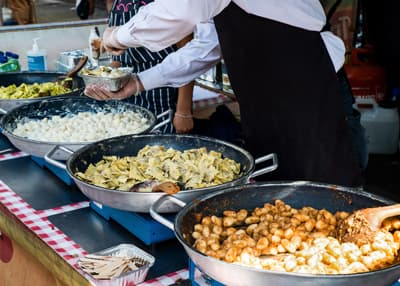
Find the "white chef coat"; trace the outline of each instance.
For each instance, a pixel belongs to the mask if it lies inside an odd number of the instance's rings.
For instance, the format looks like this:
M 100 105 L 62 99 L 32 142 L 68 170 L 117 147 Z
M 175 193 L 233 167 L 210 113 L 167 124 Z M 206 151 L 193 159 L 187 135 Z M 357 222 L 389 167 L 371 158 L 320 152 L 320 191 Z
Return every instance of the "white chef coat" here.
M 175 43 L 193 31 L 196 24 L 209 20 L 221 12 L 232 1 L 248 13 L 273 20 L 293 26 L 312 31 L 321 31 L 326 21 L 325 13 L 322 6 L 318 0 L 155 0 L 155 1 L 141 8 L 137 14 L 128 22 L 124 25 L 119 27 L 119 29 L 116 33 L 117 40 L 122 44 L 126 46 L 133 47 L 144 46 L 153 51 L 158 51 Z M 329 53 L 336 70 L 337 70 L 344 64 L 344 58 L 345 48 L 342 40 L 334 35 L 330 32 L 322 32 L 322 37 Z
M 221 54 L 216 30 L 213 21 L 206 21 L 196 25 L 194 32 L 194 38 L 183 47 L 179 49 L 175 52 L 170 54 L 159 64 L 138 74 L 139 77 L 145 89 L 146 90 L 166 86 L 179 87 L 191 81 L 207 71 L 211 67 L 218 63 L 221 59 Z

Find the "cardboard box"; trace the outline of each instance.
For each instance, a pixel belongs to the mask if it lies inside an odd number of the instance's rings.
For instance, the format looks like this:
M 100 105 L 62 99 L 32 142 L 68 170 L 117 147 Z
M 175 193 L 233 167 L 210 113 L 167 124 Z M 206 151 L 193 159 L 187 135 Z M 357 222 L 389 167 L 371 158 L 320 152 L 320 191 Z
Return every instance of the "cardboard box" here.
M 331 27 L 331 31 L 336 35 L 340 37 L 344 42 L 346 47 L 346 51 L 350 52 L 353 46 L 354 33 L 356 29 L 357 9 L 358 0 L 342 0 L 341 4 L 337 8 L 337 9 L 330 20 Z M 336 1 L 337 0 L 320 0 L 326 12 L 326 14 Z

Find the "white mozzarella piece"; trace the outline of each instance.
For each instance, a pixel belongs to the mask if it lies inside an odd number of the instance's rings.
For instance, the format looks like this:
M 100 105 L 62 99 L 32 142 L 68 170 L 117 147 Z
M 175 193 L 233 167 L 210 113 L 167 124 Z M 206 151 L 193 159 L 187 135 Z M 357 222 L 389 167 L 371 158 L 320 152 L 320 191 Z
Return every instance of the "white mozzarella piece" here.
M 91 142 L 122 135 L 133 134 L 137 134 L 145 130 L 150 126 L 150 122 L 139 113 L 132 111 L 126 111 L 121 113 L 108 113 L 100 112 L 96 113 L 90 112 L 81 112 L 74 115 L 65 117 L 57 116 L 53 116 L 50 118 L 44 118 L 40 120 L 33 120 L 22 123 L 18 123 L 16 129 L 12 132 L 16 135 L 34 140 L 52 142 Z

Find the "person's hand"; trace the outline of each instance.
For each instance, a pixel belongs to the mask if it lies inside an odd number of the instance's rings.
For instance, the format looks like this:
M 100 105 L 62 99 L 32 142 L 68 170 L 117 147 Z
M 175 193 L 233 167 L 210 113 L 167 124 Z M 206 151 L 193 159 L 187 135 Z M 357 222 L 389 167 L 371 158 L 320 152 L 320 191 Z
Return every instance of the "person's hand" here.
M 107 27 L 104 32 L 103 35 L 103 39 L 102 44 L 105 49 L 111 54 L 117 56 L 115 55 L 120 55 L 124 53 L 127 48 L 127 47 L 118 42 L 117 38 L 116 37 L 116 32 L 118 29 L 118 27 Z
M 188 133 L 193 129 L 194 125 L 194 123 L 193 118 L 191 114 L 184 114 L 176 112 L 173 119 L 173 126 L 175 127 L 176 133 Z
M 84 91 L 85 95 L 91 98 L 98 100 L 105 100 L 116 99 L 120 100 L 125 99 L 133 95 L 137 95 L 144 89 L 136 75 L 132 75 L 127 84 L 123 88 L 116 92 L 110 91 L 107 87 L 99 85 L 90 85 L 86 86 Z

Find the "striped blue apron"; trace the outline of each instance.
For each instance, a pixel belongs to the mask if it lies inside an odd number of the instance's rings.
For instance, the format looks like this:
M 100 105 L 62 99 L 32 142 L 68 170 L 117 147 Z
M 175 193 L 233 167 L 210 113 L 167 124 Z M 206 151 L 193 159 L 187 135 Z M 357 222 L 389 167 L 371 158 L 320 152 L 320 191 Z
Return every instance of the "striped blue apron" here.
M 158 52 L 152 52 L 147 49 L 142 47 L 134 48 L 130 48 L 123 54 L 119 56 L 113 56 L 113 60 L 120 62 L 122 66 L 132 67 L 133 73 L 137 73 L 148 69 L 162 62 L 167 55 L 177 50 L 177 47 L 174 45 Z M 169 109 L 175 111 L 176 107 L 178 89 L 169 87 L 163 87 L 142 92 L 137 96 L 132 96 L 125 100 L 143 107 L 153 112 L 157 115 Z M 109 16 L 109 26 L 117 26 L 122 25 L 129 21 L 131 17 L 135 15 L 140 7 L 154 1 L 152 0 L 115 0 Z M 171 133 L 175 132 L 172 123 L 162 127 L 160 131 L 163 133 Z

